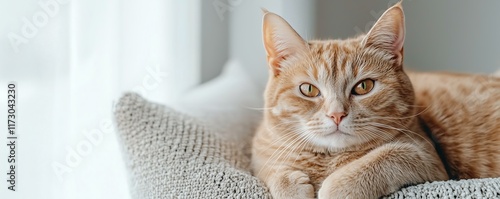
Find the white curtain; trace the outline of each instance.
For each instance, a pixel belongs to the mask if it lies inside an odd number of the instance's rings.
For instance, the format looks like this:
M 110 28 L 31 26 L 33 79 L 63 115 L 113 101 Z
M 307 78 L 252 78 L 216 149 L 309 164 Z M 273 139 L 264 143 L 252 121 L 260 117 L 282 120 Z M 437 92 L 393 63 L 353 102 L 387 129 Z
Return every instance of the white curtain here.
M 200 79 L 200 10 L 200 0 L 176 1 L 152 0 L 145 1 L 51 0 L 30 1 L 26 0 L 7 1 L 2 0 L 0 4 L 0 117 L 0 129 L 6 129 L 7 82 L 17 81 L 18 93 L 17 103 L 18 131 L 17 192 L 8 191 L 3 182 L 0 188 L 0 198 L 129 198 L 126 173 L 112 121 L 112 105 L 124 91 L 135 91 L 154 101 L 165 103 L 174 101 L 182 92 L 198 83 Z M 0 157 L 7 157 L 7 151 L 1 149 Z M 6 171 L 5 164 L 1 163 L 0 170 Z M 2 133 L 1 141 L 7 137 Z

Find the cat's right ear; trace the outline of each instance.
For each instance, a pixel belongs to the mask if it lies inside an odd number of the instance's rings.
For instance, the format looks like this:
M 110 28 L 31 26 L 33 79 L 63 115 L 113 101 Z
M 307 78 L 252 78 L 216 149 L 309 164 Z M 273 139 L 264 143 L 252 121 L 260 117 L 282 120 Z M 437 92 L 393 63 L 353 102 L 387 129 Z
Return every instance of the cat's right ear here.
M 403 10 L 402 6 L 402 2 L 397 3 L 382 14 L 382 15 L 367 34 L 361 43 L 365 46 L 372 46 L 390 53 L 394 58 L 396 66 L 401 66 L 403 62 L 403 48 L 405 36 L 405 19 Z
M 291 56 L 295 56 L 300 53 L 304 52 L 305 49 L 307 49 L 307 45 L 306 41 L 302 39 L 299 35 L 283 18 L 273 13 L 263 9 L 264 14 L 263 19 L 263 40 L 267 55 L 267 60 L 270 68 L 275 76 L 278 76 L 283 68 L 281 65 L 283 60 L 285 60 Z

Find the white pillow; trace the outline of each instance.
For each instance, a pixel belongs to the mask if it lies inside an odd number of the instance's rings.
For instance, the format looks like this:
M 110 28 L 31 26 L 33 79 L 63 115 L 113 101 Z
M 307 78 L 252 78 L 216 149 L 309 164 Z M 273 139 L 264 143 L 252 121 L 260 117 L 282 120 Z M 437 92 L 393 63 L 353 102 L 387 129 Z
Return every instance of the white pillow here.
M 231 60 L 227 62 L 221 75 L 189 92 L 183 97 L 181 101 L 177 102 L 172 105 L 175 109 L 179 111 L 195 117 L 204 122 L 212 129 L 213 129 L 225 138 L 242 144 L 246 153 L 249 153 L 248 149 L 251 138 L 262 117 L 263 97 L 263 88 L 259 87 L 244 70 L 239 62 Z

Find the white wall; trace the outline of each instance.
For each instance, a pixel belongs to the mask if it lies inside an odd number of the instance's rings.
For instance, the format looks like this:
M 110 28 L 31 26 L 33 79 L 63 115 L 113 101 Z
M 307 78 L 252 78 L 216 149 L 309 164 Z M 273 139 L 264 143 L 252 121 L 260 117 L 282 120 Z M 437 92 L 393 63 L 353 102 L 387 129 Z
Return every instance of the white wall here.
M 217 0 L 213 1 L 200 0 L 201 4 L 201 44 L 201 82 L 205 82 L 217 76 L 221 71 L 223 66 L 228 59 L 229 53 L 229 23 L 227 18 L 228 13 L 224 11 L 224 4 L 213 4 L 217 1 L 223 3 L 227 1 Z
M 486 73 L 500 69 L 500 13 L 498 9 L 500 8 L 500 1 L 490 0 L 473 1 L 459 0 L 429 1 L 414 1 L 404 2 L 406 12 L 407 30 L 407 42 L 405 48 L 406 57 L 405 57 L 407 65 L 424 70 L 440 70 L 482 73 Z
M 486 73 L 500 69 L 500 26 L 500 11 L 500 1 L 490 0 L 475 1 L 457 0 L 425 1 L 407 0 L 402 3 L 405 11 L 407 32 L 405 46 L 405 62 L 407 66 L 420 70 Z M 382 1 L 318 1 L 316 27 L 318 38 L 342 38 L 353 36 L 361 31 L 366 31 L 388 6 L 388 4 L 396 2 L 396 0 L 386 0 Z

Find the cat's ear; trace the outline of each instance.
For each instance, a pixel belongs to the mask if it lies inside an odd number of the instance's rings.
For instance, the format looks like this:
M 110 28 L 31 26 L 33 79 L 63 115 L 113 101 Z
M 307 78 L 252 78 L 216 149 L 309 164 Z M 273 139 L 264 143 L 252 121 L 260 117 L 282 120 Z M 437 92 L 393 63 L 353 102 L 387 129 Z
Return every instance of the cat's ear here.
M 370 30 L 365 37 L 362 42 L 365 47 L 372 46 L 387 51 L 393 55 L 397 66 L 401 66 L 403 59 L 403 49 L 405 34 L 405 19 L 403 9 L 400 1 L 394 5 L 384 12 L 383 14 Z
M 264 9 L 263 10 L 264 14 L 263 19 L 263 40 L 265 48 L 267 55 L 267 60 L 270 68 L 275 76 L 279 75 L 279 74 L 282 69 L 281 62 L 291 56 L 295 56 L 300 53 L 304 52 L 308 47 L 306 41 L 300 37 L 298 33 L 281 17 Z

